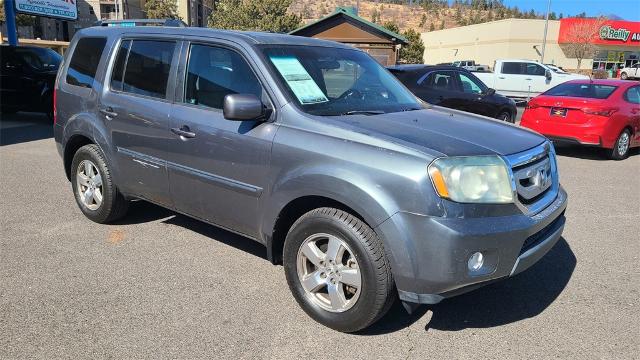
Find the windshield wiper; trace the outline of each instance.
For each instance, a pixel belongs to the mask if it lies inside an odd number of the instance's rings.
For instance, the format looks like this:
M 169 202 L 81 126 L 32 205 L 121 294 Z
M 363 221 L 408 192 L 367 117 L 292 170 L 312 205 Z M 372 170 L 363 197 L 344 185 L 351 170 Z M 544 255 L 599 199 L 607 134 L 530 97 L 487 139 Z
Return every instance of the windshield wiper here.
M 381 110 L 355 110 L 351 111 L 348 111 L 340 115 L 375 115 L 384 114 L 385 112 Z
M 410 108 L 406 108 L 401 110 L 402 112 L 411 111 L 421 110 L 424 108 L 416 107 L 412 107 Z

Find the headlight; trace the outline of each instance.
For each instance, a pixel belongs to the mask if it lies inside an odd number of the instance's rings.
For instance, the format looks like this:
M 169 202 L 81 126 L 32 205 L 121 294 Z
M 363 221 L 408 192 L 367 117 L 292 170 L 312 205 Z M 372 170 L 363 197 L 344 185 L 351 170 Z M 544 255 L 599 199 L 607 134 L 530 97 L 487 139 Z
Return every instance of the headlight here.
M 435 189 L 439 196 L 458 202 L 467 203 L 508 203 L 513 202 L 513 194 L 506 164 L 499 156 L 478 156 L 476 157 L 451 157 L 435 159 L 428 167 L 429 174 Z

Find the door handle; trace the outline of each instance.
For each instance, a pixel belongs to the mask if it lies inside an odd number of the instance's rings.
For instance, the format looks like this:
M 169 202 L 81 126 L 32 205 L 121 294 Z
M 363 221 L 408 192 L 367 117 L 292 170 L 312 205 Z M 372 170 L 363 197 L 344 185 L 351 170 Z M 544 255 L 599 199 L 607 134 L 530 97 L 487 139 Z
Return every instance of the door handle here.
M 531 78 L 527 78 L 524 80 L 529 80 L 529 81 L 533 79 Z
M 183 127 L 177 128 L 171 128 L 171 131 L 175 134 L 181 136 L 179 137 L 188 138 L 193 138 L 197 135 L 193 132 L 191 132 L 189 127 L 185 125 L 181 126 Z
M 498 79 L 505 79 L 505 77 L 501 76 L 502 77 L 498 77 Z
M 119 115 L 115 112 L 114 112 L 112 107 L 107 107 L 103 108 L 100 108 L 99 111 L 103 114 L 104 114 L 106 119 L 108 120 L 112 120 L 114 118 L 118 116 Z

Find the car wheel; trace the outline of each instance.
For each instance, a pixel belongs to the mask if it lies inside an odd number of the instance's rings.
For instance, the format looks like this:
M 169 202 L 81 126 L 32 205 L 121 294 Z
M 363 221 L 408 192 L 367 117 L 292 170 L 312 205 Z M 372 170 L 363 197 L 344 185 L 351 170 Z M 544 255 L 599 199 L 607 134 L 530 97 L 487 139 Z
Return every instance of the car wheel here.
M 503 110 L 505 111 L 501 111 L 497 117 L 497 119 L 507 122 L 512 123 L 514 122 L 511 114 L 509 111 Z
M 621 79 L 624 80 L 628 79 L 628 76 L 626 72 L 622 72 L 620 76 Z
M 615 160 L 620 160 L 625 159 L 628 155 L 630 146 L 631 134 L 629 130 L 625 129 L 619 136 L 615 143 L 613 148 L 611 151 L 610 157 Z
M 358 218 L 344 211 L 332 208 L 319 208 L 304 214 L 293 224 L 286 237 L 283 256 L 285 272 L 289 287 L 298 303 L 307 314 L 320 323 L 335 330 L 346 332 L 354 332 L 367 327 L 376 321 L 386 313 L 396 297 L 392 273 L 381 241 L 370 227 Z
M 111 175 L 102 152 L 97 145 L 93 144 L 82 146 L 75 154 L 72 163 L 71 183 L 77 204 L 86 217 L 95 222 L 100 223 L 108 223 L 124 216 L 128 208 L 128 201 L 121 195 L 113 182 Z

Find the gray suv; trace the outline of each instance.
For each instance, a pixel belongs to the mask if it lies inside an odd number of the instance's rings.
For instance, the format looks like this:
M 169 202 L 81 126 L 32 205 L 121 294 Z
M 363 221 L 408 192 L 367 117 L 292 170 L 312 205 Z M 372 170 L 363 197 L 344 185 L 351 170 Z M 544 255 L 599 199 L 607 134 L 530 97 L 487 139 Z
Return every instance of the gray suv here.
M 123 216 L 131 199 L 145 200 L 245 236 L 265 245 L 269 261 L 282 263 L 291 292 L 305 312 L 324 325 L 346 333 L 363 329 L 379 319 L 398 297 L 409 310 L 417 304 L 435 304 L 448 297 L 518 274 L 539 260 L 559 240 L 564 226 L 567 196 L 559 183 L 554 148 L 542 135 L 484 117 L 423 103 L 366 53 L 349 46 L 321 40 L 268 33 L 233 32 L 194 28 L 142 27 L 95 27 L 81 30 L 72 41 L 56 81 L 54 137 L 79 208 L 90 220 L 105 224 Z

